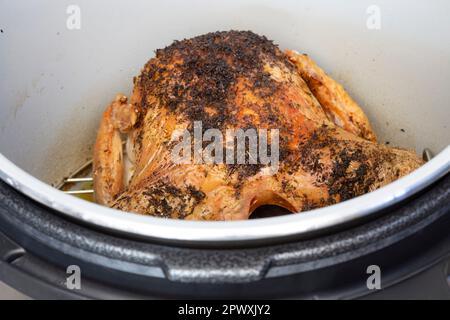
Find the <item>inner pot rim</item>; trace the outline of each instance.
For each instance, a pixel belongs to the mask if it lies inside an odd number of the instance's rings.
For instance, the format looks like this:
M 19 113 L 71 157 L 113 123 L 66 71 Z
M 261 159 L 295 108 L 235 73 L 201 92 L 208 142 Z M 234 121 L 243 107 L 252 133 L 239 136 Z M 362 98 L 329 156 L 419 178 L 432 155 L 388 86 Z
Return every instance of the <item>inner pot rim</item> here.
M 228 243 L 236 241 L 252 241 L 298 237 L 302 237 L 316 233 L 353 221 L 359 220 L 406 199 L 420 191 L 450 172 L 450 146 L 448 146 L 434 158 L 410 174 L 382 188 L 358 197 L 330 206 L 302 213 L 262 219 L 239 221 L 189 221 L 165 219 L 129 213 L 101 206 L 63 193 L 22 170 L 0 153 L 0 178 L 14 188 L 36 201 L 65 215 L 88 224 L 136 237 L 174 242 L 205 243 Z

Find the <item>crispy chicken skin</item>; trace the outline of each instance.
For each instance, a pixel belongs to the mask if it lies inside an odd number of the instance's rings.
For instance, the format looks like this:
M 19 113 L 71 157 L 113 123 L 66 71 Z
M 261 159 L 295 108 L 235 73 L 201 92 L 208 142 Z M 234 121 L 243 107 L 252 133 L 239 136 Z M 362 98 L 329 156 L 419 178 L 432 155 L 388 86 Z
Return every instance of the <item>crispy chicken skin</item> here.
M 306 54 L 300 54 L 291 50 L 287 50 L 286 54 L 290 61 L 295 64 L 302 78 L 304 79 L 311 91 L 317 99 L 330 120 L 332 120 L 335 124 L 356 135 L 371 141 L 376 142 L 376 136 L 372 129 L 368 119 L 361 108 L 357 104 L 348 94 L 341 85 L 331 78 Z
M 212 33 L 174 43 L 168 47 L 157 52 L 134 81 L 134 90 L 129 104 L 124 96 L 118 96 L 106 110 L 101 122 L 94 154 L 95 201 L 121 210 L 168 218 L 203 220 L 232 220 L 247 219 L 258 206 L 269 204 L 281 206 L 293 212 L 304 211 L 329 205 L 367 193 L 391 182 L 419 167 L 423 162 L 412 152 L 376 144 L 376 138 L 364 113 L 339 84 L 330 78 L 309 58 L 291 51 L 284 53 L 270 41 L 251 32 L 228 31 Z M 267 175 L 266 166 L 258 164 L 179 164 L 172 161 L 171 153 L 174 147 L 171 134 L 177 129 L 186 129 L 192 133 L 194 121 L 201 121 L 204 129 L 215 128 L 223 132 L 227 129 L 254 128 L 279 130 L 279 168 L 277 174 Z M 124 181 L 122 148 L 119 132 L 128 132 L 127 154 L 133 164 L 133 173 L 128 185 Z
M 124 165 L 122 147 L 122 142 L 120 134 L 128 132 L 133 128 L 137 118 L 137 113 L 132 105 L 127 103 L 127 97 L 123 95 L 118 94 L 112 103 L 108 106 L 103 115 L 101 123 L 98 131 L 96 143 L 94 147 L 94 188 L 97 202 L 104 205 L 108 205 L 112 204 L 116 195 L 123 189 L 124 183 Z

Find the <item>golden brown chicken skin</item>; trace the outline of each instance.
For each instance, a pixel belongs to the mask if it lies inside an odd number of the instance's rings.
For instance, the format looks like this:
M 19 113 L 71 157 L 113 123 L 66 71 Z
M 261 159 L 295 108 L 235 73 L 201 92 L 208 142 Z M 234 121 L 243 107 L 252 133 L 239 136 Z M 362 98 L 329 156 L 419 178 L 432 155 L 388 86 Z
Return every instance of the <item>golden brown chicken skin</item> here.
M 339 126 L 365 139 L 376 142 L 376 136 L 371 127 L 369 120 L 357 103 L 352 99 L 342 86 L 329 76 L 306 54 L 300 54 L 291 50 L 287 50 L 286 54 L 290 61 L 295 64 L 302 78 L 304 79 L 311 91 L 318 100 L 329 119 Z
M 419 167 L 423 162 L 413 152 L 379 145 L 364 113 L 339 85 L 312 62 L 293 52 L 284 53 L 270 41 L 251 32 L 228 31 L 212 33 L 174 43 L 170 46 L 157 52 L 134 81 L 134 90 L 129 103 L 119 96 L 106 111 L 99 130 L 94 157 L 95 194 L 98 202 L 121 210 L 162 217 L 202 220 L 232 220 L 247 219 L 258 206 L 269 204 L 281 206 L 293 212 L 304 211 L 329 205 L 367 193 L 391 182 Z M 182 129 L 194 132 L 194 122 L 201 122 L 203 131 L 214 128 L 224 132 L 228 129 L 279 129 L 279 168 L 275 173 L 267 174 L 267 165 L 257 164 L 195 163 L 182 164 L 173 161 L 172 152 L 174 147 L 173 132 Z M 128 184 L 123 177 L 123 159 L 121 145 L 117 140 L 118 131 L 128 133 L 127 153 L 133 165 L 133 174 Z M 124 107 L 124 112 L 110 112 Z

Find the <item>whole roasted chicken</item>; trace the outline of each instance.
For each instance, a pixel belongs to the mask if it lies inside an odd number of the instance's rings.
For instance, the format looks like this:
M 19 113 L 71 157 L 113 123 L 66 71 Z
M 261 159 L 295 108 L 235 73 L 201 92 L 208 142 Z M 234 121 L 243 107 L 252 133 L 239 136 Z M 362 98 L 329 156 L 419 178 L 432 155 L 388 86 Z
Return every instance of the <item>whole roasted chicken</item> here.
M 120 210 L 161 217 L 200 220 L 230 220 L 247 219 L 257 207 L 268 204 L 284 207 L 292 212 L 300 212 L 333 204 L 367 193 L 391 182 L 419 167 L 423 162 L 411 151 L 387 147 L 376 143 L 376 137 L 365 114 L 338 83 L 325 74 L 308 56 L 291 51 L 283 52 L 268 39 L 250 32 L 230 31 L 212 33 L 181 41 L 176 41 L 165 49 L 157 50 L 156 56 L 147 63 L 139 76 L 134 79 L 134 90 L 129 101 L 125 95 L 118 95 L 105 111 L 101 121 L 94 150 L 94 189 L 97 202 Z M 276 131 L 279 135 L 266 137 L 270 157 L 277 154 L 276 170 L 259 154 L 252 159 L 248 140 L 242 152 L 247 162 L 241 163 L 225 161 L 206 161 L 202 154 L 196 154 L 196 146 L 204 152 L 209 140 L 204 136 L 200 142 L 190 138 L 185 145 L 191 147 L 181 162 L 174 159 L 174 151 L 181 139 L 174 132 L 205 134 L 210 128 L 222 134 L 231 129 Z M 236 160 L 235 146 L 223 143 L 228 160 Z M 211 154 L 218 153 L 222 150 L 215 148 Z

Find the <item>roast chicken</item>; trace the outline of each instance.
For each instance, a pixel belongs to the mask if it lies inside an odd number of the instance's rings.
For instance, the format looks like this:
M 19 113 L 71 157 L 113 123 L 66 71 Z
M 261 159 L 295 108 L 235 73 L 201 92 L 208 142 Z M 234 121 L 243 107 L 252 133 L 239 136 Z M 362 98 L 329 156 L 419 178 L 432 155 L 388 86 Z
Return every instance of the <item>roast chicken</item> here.
M 306 55 L 291 51 L 283 52 L 267 38 L 248 31 L 228 31 L 211 33 L 193 38 L 175 42 L 164 49 L 156 51 L 156 56 L 147 63 L 139 76 L 134 79 L 134 89 L 130 99 L 120 93 L 107 108 L 102 117 L 94 150 L 94 180 L 95 198 L 98 203 L 125 211 L 167 218 L 199 220 L 233 220 L 248 219 L 255 209 L 263 205 L 276 205 L 295 213 L 322 207 L 350 199 L 381 187 L 409 173 L 424 163 L 414 152 L 378 144 L 368 119 L 362 110 L 338 83 L 331 78 Z M 195 123 L 200 123 L 202 132 L 213 128 L 223 133 L 230 129 L 254 129 L 278 130 L 277 148 L 277 171 L 268 170 L 269 164 L 258 162 L 236 164 L 195 161 L 180 163 L 173 160 L 173 150 L 177 146 L 174 131 L 194 132 Z M 271 147 L 275 140 L 270 137 L 268 143 Z

